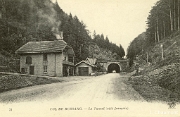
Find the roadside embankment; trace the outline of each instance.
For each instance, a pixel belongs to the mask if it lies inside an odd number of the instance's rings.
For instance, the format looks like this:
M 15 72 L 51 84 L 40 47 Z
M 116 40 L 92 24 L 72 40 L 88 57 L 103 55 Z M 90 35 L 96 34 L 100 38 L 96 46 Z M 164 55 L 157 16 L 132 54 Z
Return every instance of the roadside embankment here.
M 139 92 L 144 98 L 145 99 L 150 102 L 155 101 L 172 102 L 170 101 L 180 102 L 180 74 L 179 69 L 180 71 L 180 67 L 179 63 L 175 63 L 157 68 L 152 69 L 152 66 L 144 70 L 144 73 L 140 73 L 139 75 L 136 74 L 131 76 L 129 79 L 128 83 L 130 83 L 135 90 Z
M 0 73 L 0 93 L 6 91 L 14 89 L 17 89 L 30 86 L 45 84 L 48 84 L 57 82 L 61 82 L 64 80 L 60 80 L 51 78 L 40 77 L 34 76 L 21 75 L 17 74 L 4 74 Z
M 163 40 L 162 40 L 154 45 L 137 57 L 136 62 L 139 63 L 140 67 L 144 69 L 138 74 L 133 75 L 129 80 L 129 83 L 131 83 L 135 90 L 139 92 L 147 101 L 163 101 L 167 102 L 172 101 L 180 102 L 180 33 L 178 32 L 174 34 L 176 35 L 171 35 L 171 36 Z M 146 61 L 145 64 L 144 63 L 143 65 L 144 61 Z
M 77 76 L 61 77 L 57 77 L 41 76 L 25 75 L 20 74 L 16 73 L 2 73 L 4 72 L 0 73 L 0 93 L 10 90 L 11 90 L 27 87 L 38 85 L 48 84 L 62 82 L 67 82 L 81 80 L 89 78 L 95 78 L 95 76 Z

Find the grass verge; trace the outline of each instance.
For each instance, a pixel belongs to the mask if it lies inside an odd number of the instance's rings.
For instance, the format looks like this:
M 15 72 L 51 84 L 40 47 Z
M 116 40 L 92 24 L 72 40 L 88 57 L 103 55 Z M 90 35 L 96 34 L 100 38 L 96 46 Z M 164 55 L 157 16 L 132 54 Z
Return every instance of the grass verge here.
M 139 75 L 141 76 L 133 76 L 129 78 L 128 83 L 130 83 L 135 90 L 146 100 L 149 102 L 174 102 L 179 103 L 180 101 L 180 97 L 179 93 L 173 91 L 166 88 L 160 86 L 159 84 L 159 80 L 154 78 L 151 78 L 154 76 L 149 76 L 145 75 L 147 76 Z
M 37 85 L 48 84 L 59 82 L 63 82 L 63 80 L 61 79 L 56 79 L 43 77 L 33 76 L 17 75 L 19 74 L 14 75 L 0 74 L 0 93 L 1 93 L 5 91 L 16 89 L 22 88 L 25 87 Z

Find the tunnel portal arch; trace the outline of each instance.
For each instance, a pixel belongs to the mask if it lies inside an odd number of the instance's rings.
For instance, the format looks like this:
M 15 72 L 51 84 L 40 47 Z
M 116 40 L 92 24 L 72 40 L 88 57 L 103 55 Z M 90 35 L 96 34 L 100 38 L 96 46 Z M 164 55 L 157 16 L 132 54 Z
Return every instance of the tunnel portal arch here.
M 121 69 L 121 66 L 117 63 L 110 63 L 107 67 L 107 72 L 110 73 L 117 72 L 115 73 L 120 73 Z

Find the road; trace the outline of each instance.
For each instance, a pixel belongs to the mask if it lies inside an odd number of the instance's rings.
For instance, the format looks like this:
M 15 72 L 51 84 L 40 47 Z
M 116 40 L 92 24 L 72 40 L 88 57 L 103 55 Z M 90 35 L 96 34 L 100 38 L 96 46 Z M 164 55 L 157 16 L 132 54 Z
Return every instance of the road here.
M 75 79 L 80 78 L 75 81 L 68 80 L 68 82 L 55 83 L 51 84 L 41 85 L 29 87 L 24 88 L 0 93 L 0 116 L 5 117 L 13 117 L 17 115 L 21 117 L 27 117 L 31 116 L 40 117 L 49 117 L 53 116 L 62 117 L 80 116 L 87 117 L 102 117 L 100 116 L 107 117 L 132 116 L 140 116 L 144 115 L 157 116 L 156 111 L 162 108 L 168 108 L 167 104 L 163 105 L 159 105 L 159 103 L 149 103 L 144 100 L 139 94 L 139 93 L 134 90 L 127 82 L 129 75 L 125 74 L 121 74 L 111 73 L 113 74 L 108 74 L 100 76 L 84 77 L 77 76 L 71 77 Z M 68 77 L 64 78 L 72 79 Z M 78 109 L 80 110 L 73 110 Z
M 32 101 L 41 102 L 45 101 L 52 102 L 50 101 L 56 102 L 65 101 L 79 103 L 77 102 L 92 103 L 98 101 L 115 101 L 121 100 L 140 101 L 144 101 L 143 99 L 131 86 L 124 83 L 127 79 L 128 78 L 126 75 L 122 75 L 114 73 L 110 74 L 108 74 L 100 76 L 93 76 L 83 80 L 72 81 L 60 83 L 55 83 L 51 84 L 41 85 L 14 90 L 5 92 L 0 94 L 0 102 L 6 103 L 17 102 L 27 102 Z M 78 77 L 80 76 L 76 76 L 74 77 Z

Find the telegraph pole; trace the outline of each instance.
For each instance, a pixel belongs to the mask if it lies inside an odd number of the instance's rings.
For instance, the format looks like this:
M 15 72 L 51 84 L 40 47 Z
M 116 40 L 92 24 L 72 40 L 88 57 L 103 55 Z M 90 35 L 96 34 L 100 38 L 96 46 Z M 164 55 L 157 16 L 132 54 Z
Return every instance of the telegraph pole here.
M 161 44 L 161 48 L 162 60 L 164 60 L 164 55 L 163 44 Z
M 148 62 L 149 56 L 147 51 L 147 53 L 147 64 Z

